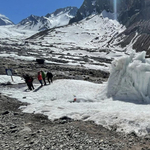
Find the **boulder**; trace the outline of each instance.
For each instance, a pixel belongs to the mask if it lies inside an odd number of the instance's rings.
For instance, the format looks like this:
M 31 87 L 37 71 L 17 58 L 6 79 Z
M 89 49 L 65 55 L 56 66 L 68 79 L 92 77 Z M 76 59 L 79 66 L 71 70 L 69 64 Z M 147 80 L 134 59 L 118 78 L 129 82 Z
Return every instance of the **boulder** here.
M 44 64 L 45 60 L 43 59 L 36 59 L 36 62 L 39 64 Z

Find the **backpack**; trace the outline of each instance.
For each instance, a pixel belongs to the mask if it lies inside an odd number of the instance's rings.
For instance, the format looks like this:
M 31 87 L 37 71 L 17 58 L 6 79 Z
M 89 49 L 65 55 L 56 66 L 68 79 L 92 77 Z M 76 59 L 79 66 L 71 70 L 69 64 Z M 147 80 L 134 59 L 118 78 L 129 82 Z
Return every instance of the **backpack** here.
M 53 76 L 54 75 L 50 72 L 47 72 L 47 77 L 48 77 L 52 78 Z

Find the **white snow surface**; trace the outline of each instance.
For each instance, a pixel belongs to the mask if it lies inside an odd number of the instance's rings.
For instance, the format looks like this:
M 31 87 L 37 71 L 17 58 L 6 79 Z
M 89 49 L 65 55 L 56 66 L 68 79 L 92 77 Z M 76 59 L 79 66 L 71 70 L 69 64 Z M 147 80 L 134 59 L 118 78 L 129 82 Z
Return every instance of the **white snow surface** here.
M 109 43 L 109 41 L 114 41 L 111 39 L 115 39 L 115 35 L 117 35 L 126 29 L 120 24 L 115 20 L 111 20 L 107 18 L 103 18 L 102 15 L 92 15 L 78 23 L 74 23 L 74 24 L 57 28 L 47 31 L 47 34 L 39 36 L 37 34 L 37 37 L 29 40 L 25 39 L 38 32 L 33 31 L 16 29 L 12 26 L 6 27 L 0 27 L 0 40 L 1 38 L 0 44 L 3 48 L 3 43 L 9 47 L 16 49 L 26 49 L 28 51 L 24 51 L 29 55 L 28 48 L 31 53 L 36 55 L 32 55 L 34 61 L 39 53 L 40 57 L 42 52 L 42 57 L 46 60 L 45 62 L 53 63 L 48 60 L 52 58 L 59 61 L 52 62 L 57 63 L 62 61 L 67 61 L 69 65 L 74 65 L 83 66 L 86 68 L 94 69 L 98 69 L 108 71 L 110 64 L 98 60 L 103 59 L 113 59 L 127 54 L 126 49 L 127 49 L 129 54 L 132 50 L 131 46 L 130 48 L 126 47 L 123 49 L 112 44 L 116 44 L 116 40 L 114 43 Z M 11 51 L 2 51 L 0 55 L 2 57 L 13 57 Z M 19 56 L 25 54 L 24 52 L 20 54 L 19 50 L 15 54 L 15 59 L 24 58 L 27 56 Z M 83 58 L 87 59 L 88 56 L 87 62 L 84 61 Z M 25 43 L 26 40 L 29 43 Z M 15 46 L 18 45 L 18 47 Z
M 67 116 L 75 119 L 79 119 L 84 121 L 91 120 L 95 121 L 95 123 L 100 124 L 110 129 L 112 125 L 117 125 L 117 131 L 122 131 L 126 133 L 135 132 L 140 136 L 148 134 L 150 131 L 150 95 L 149 91 L 150 69 L 150 65 L 149 61 L 145 57 L 145 51 L 137 55 L 131 54 L 130 56 L 122 57 L 112 62 L 110 72 L 110 77 L 108 81 L 102 84 L 97 84 L 85 81 L 75 80 L 66 80 L 68 79 L 55 80 L 51 85 L 44 86 L 37 91 L 36 92 L 32 91 L 28 92 L 25 91 L 27 87 L 17 88 L 0 87 L 1 93 L 2 93 L 11 97 L 16 98 L 20 101 L 30 103 L 30 105 L 19 108 L 24 112 L 31 113 L 41 113 L 46 115 L 53 120 L 59 118 L 63 116 Z M 36 90 L 40 85 L 38 84 L 34 84 Z M 5 78 L 1 74 L 0 79 L 1 80 Z M 75 99 L 76 97 L 76 102 L 71 102 Z M 16 77 L 13 78 L 16 80 Z
M 32 35 L 37 33 L 37 31 L 25 30 L 16 29 L 15 26 L 16 25 L 8 25 L 6 26 L 0 26 L 0 39 L 4 39 L 7 38 L 19 40 L 27 38 L 31 36 Z
M 47 35 L 43 36 L 42 37 L 42 43 L 52 44 L 53 43 L 59 43 L 62 49 L 69 45 L 72 46 L 79 46 L 85 48 L 106 48 L 108 43 L 114 36 L 114 35 L 119 33 L 125 30 L 125 27 L 120 24 L 117 21 L 108 19 L 109 18 L 103 18 L 102 15 L 92 15 L 85 19 L 84 19 L 78 23 L 75 23 L 71 25 L 66 26 L 61 28 L 57 28 L 53 31 L 50 31 Z M 40 37 L 35 40 L 34 38 L 35 43 L 36 42 L 39 42 Z
M 6 83 L 15 84 L 24 83 L 24 81 L 21 77 L 17 76 L 11 78 L 11 76 L 4 75 L 0 75 L 0 84 L 8 84 Z M 13 82 L 12 80 L 13 78 Z

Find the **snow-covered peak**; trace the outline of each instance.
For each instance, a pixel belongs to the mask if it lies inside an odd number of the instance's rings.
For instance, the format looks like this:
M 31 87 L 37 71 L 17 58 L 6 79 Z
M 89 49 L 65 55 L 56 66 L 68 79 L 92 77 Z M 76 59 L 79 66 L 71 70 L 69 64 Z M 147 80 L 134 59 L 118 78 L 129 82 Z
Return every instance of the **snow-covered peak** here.
M 102 15 L 92 15 L 88 17 L 77 23 L 72 24 L 64 27 L 55 28 L 55 29 L 51 31 L 51 30 L 46 32 L 42 32 L 31 37 L 30 40 L 34 39 L 33 40 L 38 43 L 40 38 L 40 43 L 49 43 L 50 45 L 54 43 L 56 43 L 56 47 L 58 45 L 57 42 L 59 43 L 63 43 L 63 44 L 59 44 L 59 48 L 62 45 L 63 48 L 64 46 L 64 43 L 66 43 L 65 45 L 74 46 L 87 47 L 92 49 L 93 48 L 95 49 L 100 48 L 104 48 L 108 49 L 113 43 L 110 43 L 111 39 L 116 35 L 125 30 L 125 27 L 124 27 L 115 20 L 111 20 L 107 18 L 103 18 Z M 54 35 L 56 36 L 52 36 L 52 34 Z M 109 41 L 109 45 L 108 43 Z
M 75 7 L 65 7 L 67 8 L 62 8 L 58 9 L 54 12 L 49 14 L 49 13 L 44 17 L 50 18 L 51 17 L 55 17 L 63 14 L 68 15 L 72 18 L 73 17 L 76 15 L 78 9 Z
M 13 25 L 14 23 L 13 22 L 9 20 L 9 18 L 4 15 L 0 14 L 0 26 L 3 25 Z
M 54 12 L 50 14 L 48 14 L 45 16 L 40 16 L 42 17 L 32 15 L 27 18 L 22 20 L 18 25 L 16 25 L 17 28 L 22 29 L 27 29 L 37 31 L 41 31 L 51 28 L 56 27 L 63 26 L 68 24 L 71 18 L 72 18 L 76 15 L 77 9 L 76 7 L 65 7 L 67 8 L 62 8 L 57 10 Z

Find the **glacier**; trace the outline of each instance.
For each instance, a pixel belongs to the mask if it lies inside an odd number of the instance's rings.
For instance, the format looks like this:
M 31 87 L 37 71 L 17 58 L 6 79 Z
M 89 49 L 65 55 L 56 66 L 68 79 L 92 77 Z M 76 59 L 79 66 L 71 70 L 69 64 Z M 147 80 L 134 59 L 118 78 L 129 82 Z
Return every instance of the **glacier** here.
M 133 54 L 133 53 L 129 56 L 125 56 L 118 59 L 116 59 L 112 62 L 110 70 L 110 76 L 108 80 L 107 89 L 107 95 L 108 97 L 112 97 L 115 100 L 121 100 L 129 102 L 140 103 L 150 103 L 150 62 L 145 58 L 146 54 L 145 50 L 137 55 Z

